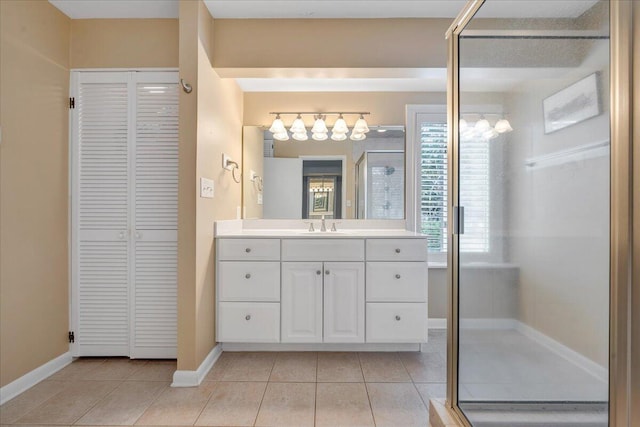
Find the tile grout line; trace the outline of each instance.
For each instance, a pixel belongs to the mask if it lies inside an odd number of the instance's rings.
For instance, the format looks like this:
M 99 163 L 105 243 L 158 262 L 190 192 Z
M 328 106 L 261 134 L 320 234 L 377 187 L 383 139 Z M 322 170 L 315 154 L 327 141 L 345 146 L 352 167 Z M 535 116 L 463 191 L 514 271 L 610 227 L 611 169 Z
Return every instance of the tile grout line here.
M 372 405 L 366 380 L 364 376 L 364 372 L 362 367 L 362 363 L 360 357 L 360 353 L 358 352 L 356 353 L 363 378 L 363 383 L 365 387 L 365 392 L 366 392 L 370 410 L 373 422 L 375 427 L 377 424 L 375 419 L 375 415 L 372 408 Z
M 191 425 L 194 426 L 196 425 L 199 419 L 202 415 L 202 414 L 211 400 L 213 396 L 213 394 L 218 386 L 219 382 L 215 381 L 209 381 L 214 383 L 215 384 L 211 392 L 210 393 L 208 398 L 201 410 L 199 412 L 194 421 Z M 202 384 L 202 383 L 198 386 L 199 388 Z M 204 382 L 207 380 L 203 381 Z
M 271 369 L 267 378 L 267 382 L 265 384 L 265 388 L 257 411 L 254 420 L 253 426 L 256 426 L 257 421 L 263 402 L 266 395 L 267 389 L 269 385 L 269 380 L 274 369 L 276 361 L 277 361 L 278 354 L 277 353 L 274 359 Z
M 99 399 L 84 412 L 77 418 L 72 422 L 71 421 L 70 425 L 76 425 L 79 420 L 86 415 L 93 409 L 101 402 L 118 389 L 118 387 L 124 383 L 124 380 L 120 380 L 119 384 L 115 387 L 111 391 L 107 393 Z M 86 380 L 89 381 L 98 381 L 96 380 Z
M 132 424 L 132 425 L 136 425 L 137 422 L 141 419 L 144 414 L 160 397 L 162 395 L 168 390 L 170 389 L 170 382 L 169 385 L 165 386 L 165 390 L 159 392 L 157 395 L 142 412 L 136 419 Z

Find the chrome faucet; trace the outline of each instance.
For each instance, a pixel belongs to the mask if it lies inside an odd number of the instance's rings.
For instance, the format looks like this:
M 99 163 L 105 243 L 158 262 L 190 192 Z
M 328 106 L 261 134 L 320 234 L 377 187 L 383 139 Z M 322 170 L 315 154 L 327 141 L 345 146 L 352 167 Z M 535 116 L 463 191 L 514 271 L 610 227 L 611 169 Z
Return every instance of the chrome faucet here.
M 325 219 L 324 215 L 322 215 L 321 222 L 321 232 L 325 232 L 327 231 Z

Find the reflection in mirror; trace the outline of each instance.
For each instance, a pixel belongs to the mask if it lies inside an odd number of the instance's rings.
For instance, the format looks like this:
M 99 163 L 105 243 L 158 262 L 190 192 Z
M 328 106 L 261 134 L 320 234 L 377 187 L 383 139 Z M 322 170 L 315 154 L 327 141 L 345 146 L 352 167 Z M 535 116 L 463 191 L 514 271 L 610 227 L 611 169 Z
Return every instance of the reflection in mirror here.
M 372 127 L 364 141 L 314 141 L 311 137 L 306 141 L 278 141 L 273 139 L 272 133 L 259 126 L 245 126 L 243 136 L 243 219 L 321 219 L 323 215 L 327 219 L 402 219 L 406 216 L 404 211 L 405 175 L 405 135 L 404 126 L 388 126 Z

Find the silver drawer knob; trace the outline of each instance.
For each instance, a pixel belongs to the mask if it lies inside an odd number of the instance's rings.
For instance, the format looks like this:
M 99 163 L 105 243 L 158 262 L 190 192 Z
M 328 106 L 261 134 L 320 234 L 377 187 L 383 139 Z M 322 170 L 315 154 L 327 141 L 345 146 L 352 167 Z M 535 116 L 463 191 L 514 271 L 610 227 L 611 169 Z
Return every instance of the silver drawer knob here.
M 401 275 L 400 274 L 396 274 L 395 277 L 396 279 L 400 279 L 401 277 Z
M 321 275 L 321 271 L 319 270 L 317 270 L 316 273 L 317 275 Z
M 251 315 L 246 315 L 245 318 L 245 320 L 249 321 L 251 319 Z
M 245 278 L 248 279 L 252 278 L 251 277 L 251 275 L 252 274 L 249 273 L 245 274 Z
M 329 275 L 330 274 L 330 270 L 326 270 L 325 273 L 325 275 Z
M 400 321 L 401 319 L 402 318 L 398 315 L 396 315 L 395 318 L 396 321 Z
M 401 251 L 401 249 L 400 248 L 396 248 L 395 251 L 395 252 L 399 254 Z
M 246 248 L 245 251 L 246 253 L 250 253 L 251 252 L 251 248 Z

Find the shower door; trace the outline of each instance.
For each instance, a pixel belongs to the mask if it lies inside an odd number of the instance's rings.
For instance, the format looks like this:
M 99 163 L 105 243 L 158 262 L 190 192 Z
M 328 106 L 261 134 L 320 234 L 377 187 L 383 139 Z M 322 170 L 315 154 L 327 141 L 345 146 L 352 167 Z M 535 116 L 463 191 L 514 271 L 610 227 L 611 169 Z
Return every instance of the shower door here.
M 469 3 L 465 21 L 455 31 L 453 66 L 448 75 L 455 86 L 450 93 L 449 123 L 456 123 L 450 136 L 450 179 L 452 238 L 450 255 L 454 324 L 452 332 L 453 398 L 457 407 L 472 425 L 507 425 L 550 426 L 587 423 L 593 426 L 608 426 L 610 187 L 609 52 L 609 2 L 580 1 L 546 2 L 544 14 L 517 1 L 488 0 Z

